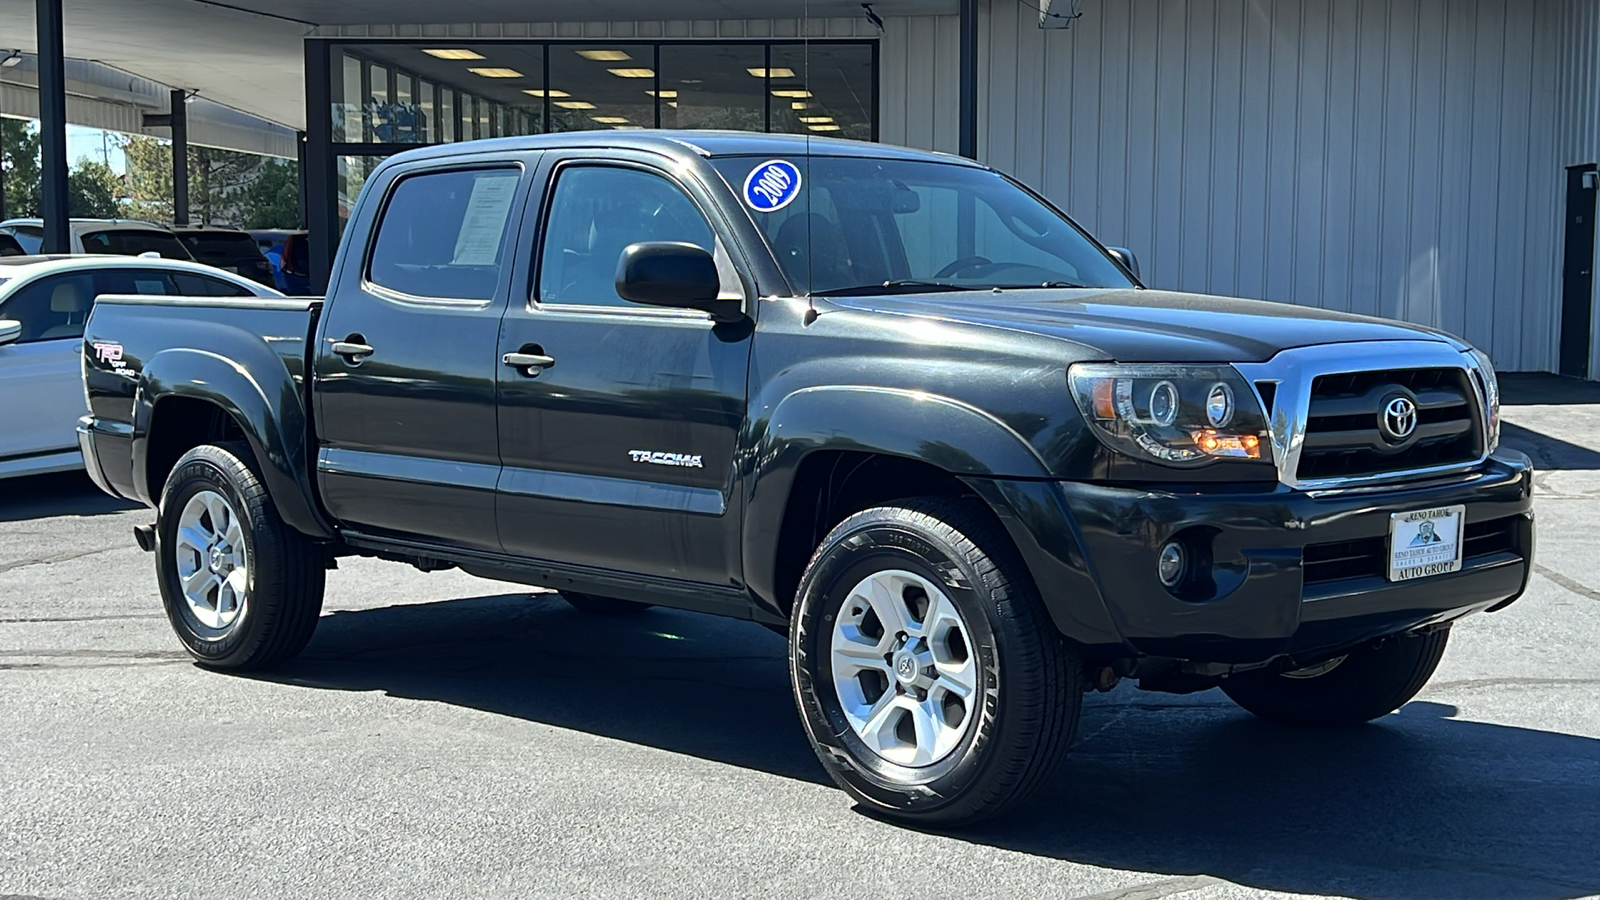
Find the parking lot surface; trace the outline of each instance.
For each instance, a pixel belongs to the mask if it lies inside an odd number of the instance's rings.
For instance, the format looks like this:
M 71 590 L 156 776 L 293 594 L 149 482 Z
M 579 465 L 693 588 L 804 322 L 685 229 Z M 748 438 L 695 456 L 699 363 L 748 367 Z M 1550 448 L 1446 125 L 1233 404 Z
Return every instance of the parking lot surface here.
M 1137 900 L 1304 895 L 1410 898 L 1572 898 L 1600 894 L 1600 387 L 1550 378 L 1507 378 L 1507 439 L 1539 464 L 1538 567 L 1527 596 L 1506 611 L 1460 622 L 1440 670 L 1418 699 L 1378 724 L 1347 731 L 1296 731 L 1257 722 L 1215 691 L 1180 698 L 1123 687 L 1088 698 L 1078 744 L 1041 801 L 1001 822 L 958 834 L 921 833 L 864 816 L 824 779 L 792 708 L 782 639 L 756 625 L 667 610 L 615 621 L 577 613 L 551 593 L 365 559 L 346 559 L 330 577 L 324 618 L 306 654 L 280 671 L 252 678 L 209 673 L 192 665 L 166 627 L 151 567 L 129 532 L 152 515 L 99 494 L 81 475 L 0 482 L 0 897 L 358 897 L 1045 897 Z

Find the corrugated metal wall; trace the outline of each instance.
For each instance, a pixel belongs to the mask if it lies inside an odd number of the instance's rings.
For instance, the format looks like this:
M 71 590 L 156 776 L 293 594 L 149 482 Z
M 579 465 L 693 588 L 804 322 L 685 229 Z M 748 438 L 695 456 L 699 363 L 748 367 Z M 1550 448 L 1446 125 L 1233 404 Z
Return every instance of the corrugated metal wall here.
M 1086 0 L 1071 30 L 1040 30 L 1037 12 L 1018 0 L 989 0 L 981 13 L 980 155 L 1044 192 L 1109 243 L 1134 247 L 1153 286 L 1269 299 L 1406 319 L 1447 329 L 1488 350 L 1505 370 L 1554 370 L 1556 363 L 1565 164 L 1591 160 L 1600 141 L 1595 0 Z M 957 19 L 946 16 L 890 19 L 882 43 L 882 137 L 890 142 L 953 152 L 956 142 Z M 1585 72 L 1582 89 L 1567 85 Z
M 1559 164 L 1565 166 L 1600 163 L 1600 0 L 1570 0 L 1565 5 L 1561 31 L 1558 132 Z M 1600 334 L 1591 344 L 1589 370 L 1591 378 L 1600 378 Z M 1596 279 L 1594 294 L 1591 298 L 1591 321 L 1600 326 L 1600 279 Z M 1564 217 L 1564 209 L 1558 206 L 1557 213 Z M 1557 240 L 1564 241 L 1564 234 L 1558 233 Z

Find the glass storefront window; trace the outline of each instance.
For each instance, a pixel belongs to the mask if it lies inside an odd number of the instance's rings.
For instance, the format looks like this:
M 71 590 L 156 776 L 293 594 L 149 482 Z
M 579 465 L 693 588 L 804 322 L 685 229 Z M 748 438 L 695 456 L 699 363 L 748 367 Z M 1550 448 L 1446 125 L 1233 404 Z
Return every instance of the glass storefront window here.
M 362 189 L 375 171 L 387 157 L 369 156 L 338 156 L 336 160 L 336 176 L 335 183 L 337 210 L 341 231 L 348 220 Z
M 458 138 L 457 92 L 451 89 L 445 88 L 440 90 L 440 124 L 438 141 L 446 143 L 455 142 Z
M 765 46 L 757 45 L 665 45 L 660 48 L 660 123 L 662 128 L 692 128 L 761 131 L 766 129 Z
M 863 44 L 774 45 L 771 50 L 772 132 L 810 134 L 866 140 L 873 140 L 873 102 L 875 78 L 871 47 Z
M 655 45 L 588 45 L 564 44 L 551 46 L 549 64 L 550 130 L 558 132 L 610 128 L 653 127 L 655 120 L 655 99 L 650 92 L 655 89 Z
M 312 231 L 341 228 L 365 183 L 387 155 L 404 146 L 578 130 L 651 128 L 724 129 L 822 135 L 871 140 L 875 138 L 876 47 L 872 41 L 534 41 L 431 39 L 356 41 L 311 39 L 329 53 L 329 79 L 319 104 L 330 118 L 327 144 L 308 147 L 311 158 L 335 159 L 336 174 L 331 186 L 311 188 L 309 211 Z
M 423 136 L 423 140 L 427 142 L 439 142 L 441 138 L 439 134 L 439 114 L 437 102 L 437 89 L 433 84 L 425 81 L 419 81 L 418 104 L 425 119 L 424 126 L 420 129 Z

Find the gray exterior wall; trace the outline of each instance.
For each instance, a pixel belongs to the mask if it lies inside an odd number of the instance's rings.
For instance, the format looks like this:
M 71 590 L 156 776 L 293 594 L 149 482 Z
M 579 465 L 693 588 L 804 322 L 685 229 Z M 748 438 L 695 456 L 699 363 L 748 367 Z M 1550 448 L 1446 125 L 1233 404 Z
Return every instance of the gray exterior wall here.
M 1152 286 L 1261 298 L 1400 318 L 1447 329 L 1486 349 L 1505 371 L 1551 371 L 1557 364 L 1565 166 L 1600 160 L 1600 5 L 1591 0 L 1088 0 L 1070 30 L 1040 30 L 1037 13 L 1018 3 L 997 1 L 980 6 L 980 157 L 1049 195 L 1108 243 L 1133 247 Z M 955 151 L 958 20 L 951 15 L 890 19 L 882 43 L 882 138 L 888 142 Z M 1590 371 L 1600 373 L 1600 345 Z

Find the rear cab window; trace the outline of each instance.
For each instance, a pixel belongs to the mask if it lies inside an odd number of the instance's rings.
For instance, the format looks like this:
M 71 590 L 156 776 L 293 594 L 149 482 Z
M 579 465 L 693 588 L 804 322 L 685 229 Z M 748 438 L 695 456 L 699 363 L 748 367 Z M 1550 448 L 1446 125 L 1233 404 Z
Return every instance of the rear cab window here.
M 508 226 L 523 174 L 519 166 L 457 170 L 427 171 L 403 176 L 392 189 L 376 228 L 366 271 L 366 281 L 375 292 L 400 300 L 415 299 L 491 301 L 504 281 L 502 263 L 507 254 Z

